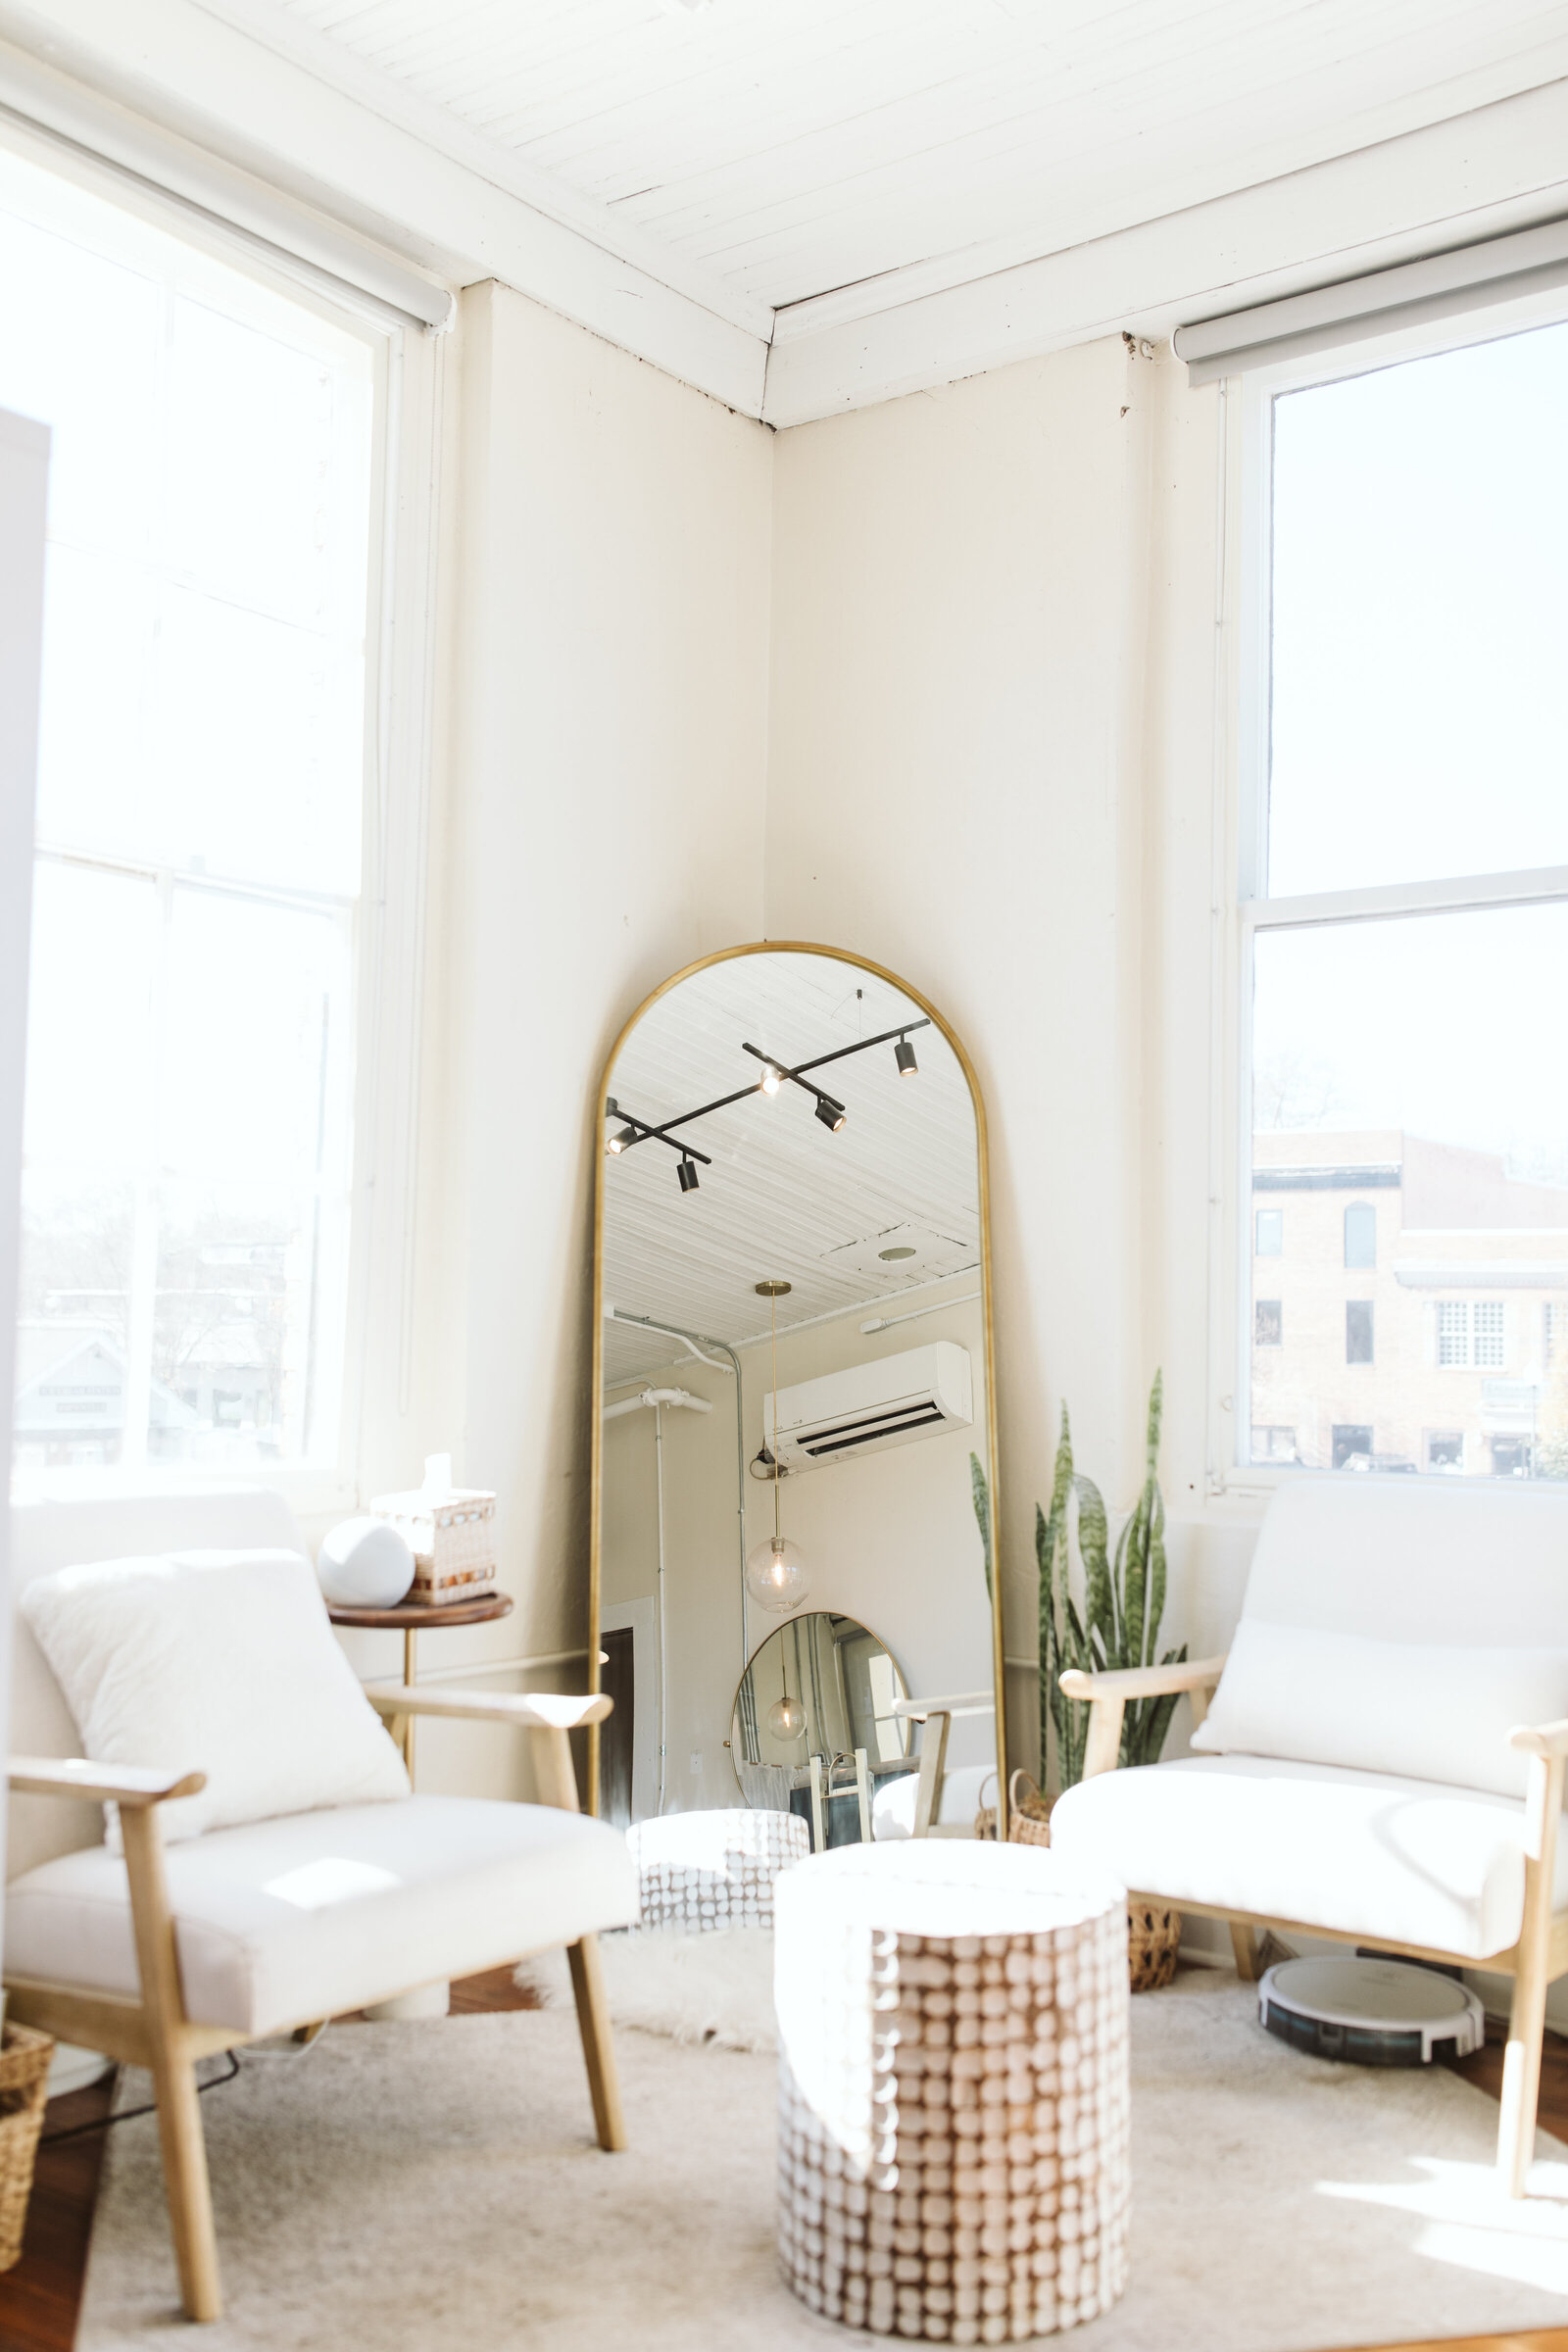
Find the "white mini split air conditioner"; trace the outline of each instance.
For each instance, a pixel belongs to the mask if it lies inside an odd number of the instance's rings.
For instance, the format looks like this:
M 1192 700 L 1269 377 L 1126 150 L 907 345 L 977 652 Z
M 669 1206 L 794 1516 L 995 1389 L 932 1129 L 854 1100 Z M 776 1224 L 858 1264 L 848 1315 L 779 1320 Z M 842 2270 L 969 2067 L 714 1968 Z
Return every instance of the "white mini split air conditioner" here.
M 844 1460 L 971 1424 L 972 1385 L 968 1351 L 952 1342 L 938 1342 L 763 1396 L 763 1443 L 785 1469 L 799 1470 Z

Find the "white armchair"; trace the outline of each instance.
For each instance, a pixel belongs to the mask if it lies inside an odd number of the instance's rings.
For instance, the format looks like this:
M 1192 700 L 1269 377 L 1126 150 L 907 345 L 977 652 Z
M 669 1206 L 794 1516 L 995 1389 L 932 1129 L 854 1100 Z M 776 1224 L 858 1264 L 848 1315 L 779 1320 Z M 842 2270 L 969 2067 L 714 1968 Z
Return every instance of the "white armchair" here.
M 345 1677 L 350 1729 L 379 1779 L 377 1802 L 328 1801 L 270 1818 L 255 1805 L 237 1823 L 164 1841 L 161 1809 L 202 1802 L 211 1756 L 172 1754 L 167 1764 L 83 1762 L 65 1699 L 23 1616 L 15 1624 L 13 1733 L 29 1754 L 13 1758 L 4 1972 L 14 2018 L 150 2072 L 154 2078 L 169 2205 L 185 2312 L 196 2321 L 220 2316 L 220 2279 L 194 2068 L 206 2056 L 563 1944 L 567 1946 L 598 2140 L 608 2150 L 625 2142 L 595 1934 L 636 1919 L 638 1876 L 621 1835 L 580 1815 L 567 1733 L 609 1714 L 608 1699 L 376 1687 L 365 1696 L 392 1729 L 411 1714 L 458 1716 L 528 1733 L 539 1804 L 411 1793 L 393 1757 L 396 1787 L 385 1788 L 379 1737 L 336 1652 L 315 1651 L 315 1592 L 310 1592 L 304 1642 L 327 1679 Z M 271 1494 L 234 1494 L 22 1507 L 13 1513 L 13 1575 L 19 1594 L 51 1570 L 100 1561 L 216 1550 L 273 1555 L 302 1548 L 285 1507 Z M 221 1704 L 241 1711 L 251 1702 L 243 1654 L 222 1677 Z M 104 1843 L 103 1803 L 118 1806 L 123 1855 Z M 286 1725 L 270 1722 L 260 1736 L 286 1757 Z M 299 1604 L 298 1563 L 282 1563 Z M 318 1637 L 333 1642 L 322 1610 Z
M 1262 1527 L 1230 1654 L 1167 1669 L 1062 1675 L 1063 1691 L 1092 1705 L 1084 1782 L 1059 1797 L 1051 1822 L 1053 1848 L 1114 1872 L 1134 1892 L 1230 1923 L 1240 1973 L 1256 1975 L 1254 1929 L 1266 1927 L 1512 1975 L 1514 1981 L 1497 2155 L 1506 2192 L 1521 2195 L 1533 2147 L 1546 1987 L 1568 1970 L 1568 1842 L 1559 1839 L 1568 1740 L 1568 1496 L 1544 1488 L 1339 1478 L 1293 1481 L 1274 1496 Z M 1176 1690 L 1193 1697 L 1195 1757 L 1117 1771 L 1123 1707 L 1132 1699 Z

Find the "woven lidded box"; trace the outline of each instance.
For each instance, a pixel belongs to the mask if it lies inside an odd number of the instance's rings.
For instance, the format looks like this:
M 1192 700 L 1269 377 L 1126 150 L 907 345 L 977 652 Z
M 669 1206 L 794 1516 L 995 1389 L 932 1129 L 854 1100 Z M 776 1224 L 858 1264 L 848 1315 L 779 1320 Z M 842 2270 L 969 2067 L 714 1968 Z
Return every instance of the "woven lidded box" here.
M 411 1601 L 437 1604 L 477 1597 L 494 1587 L 496 1572 L 495 1540 L 496 1495 L 492 1491 L 456 1489 L 450 1480 L 450 1457 L 434 1457 L 426 1463 L 425 1485 L 419 1490 L 372 1498 L 371 1514 L 393 1524 L 409 1543 L 416 1559 L 416 1575 L 408 1596 Z

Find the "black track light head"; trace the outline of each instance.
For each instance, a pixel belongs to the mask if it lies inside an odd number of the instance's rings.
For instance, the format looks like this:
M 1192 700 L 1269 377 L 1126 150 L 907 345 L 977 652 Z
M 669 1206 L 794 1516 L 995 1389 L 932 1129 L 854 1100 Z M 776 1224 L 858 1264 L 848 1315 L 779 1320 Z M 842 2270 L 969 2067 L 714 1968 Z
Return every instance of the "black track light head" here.
M 901 1038 L 896 1046 L 895 1053 L 896 1063 L 900 1076 L 918 1074 L 918 1066 L 914 1050 L 906 1038 Z
M 819 1097 L 815 1105 L 814 1116 L 832 1132 L 838 1132 L 845 1126 L 847 1114 L 843 1106 L 827 1097 Z
M 677 1176 L 680 1188 L 683 1194 L 699 1189 L 699 1178 L 697 1166 L 689 1157 L 682 1156 L 677 1163 Z
M 637 1140 L 635 1131 L 629 1127 L 625 1127 L 608 1139 L 606 1147 L 608 1152 L 612 1155 L 618 1155 Z

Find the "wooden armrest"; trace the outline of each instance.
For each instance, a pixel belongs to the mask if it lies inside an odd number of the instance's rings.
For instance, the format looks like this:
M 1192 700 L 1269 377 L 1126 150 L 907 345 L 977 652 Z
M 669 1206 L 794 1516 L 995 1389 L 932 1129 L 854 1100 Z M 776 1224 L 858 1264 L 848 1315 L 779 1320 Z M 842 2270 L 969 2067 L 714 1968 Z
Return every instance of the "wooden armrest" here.
M 68 1796 L 94 1801 L 112 1801 L 132 1809 L 144 1809 L 166 1800 L 197 1794 L 207 1786 L 207 1776 L 201 1771 L 175 1773 L 163 1769 L 97 1764 L 83 1759 L 60 1759 L 18 1756 L 9 1760 L 9 1788 L 16 1793 Z
M 995 1713 L 995 1698 L 993 1692 L 986 1691 L 919 1699 L 902 1699 L 893 1704 L 892 1714 L 895 1719 L 906 1719 L 923 1722 L 933 1715 L 945 1714 L 951 1717 L 968 1716 Z
M 1513 1748 L 1545 1759 L 1557 1756 L 1568 1756 L 1568 1719 L 1545 1725 L 1517 1727 L 1508 1734 L 1508 1742 Z
M 367 1685 L 365 1694 L 378 1713 L 387 1718 L 413 1715 L 494 1722 L 529 1730 L 569 1731 L 605 1720 L 612 1713 L 613 1701 L 606 1694 L 498 1694 L 461 1689 L 419 1689 L 408 1686 Z
M 1059 1688 L 1070 1698 L 1081 1701 L 1130 1701 L 1203 1689 L 1218 1683 L 1226 1658 L 1222 1656 L 1162 1666 L 1087 1673 L 1073 1668 L 1060 1675 Z

